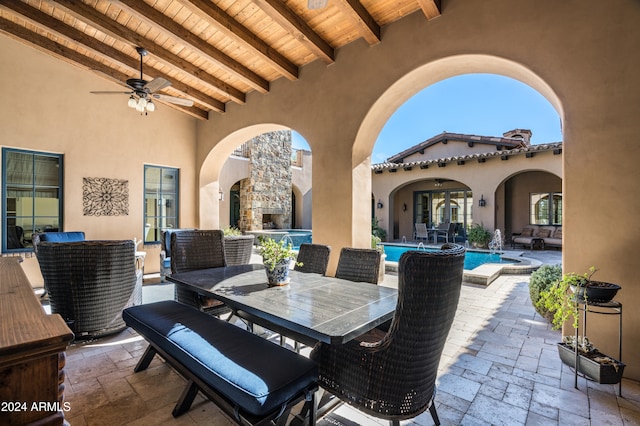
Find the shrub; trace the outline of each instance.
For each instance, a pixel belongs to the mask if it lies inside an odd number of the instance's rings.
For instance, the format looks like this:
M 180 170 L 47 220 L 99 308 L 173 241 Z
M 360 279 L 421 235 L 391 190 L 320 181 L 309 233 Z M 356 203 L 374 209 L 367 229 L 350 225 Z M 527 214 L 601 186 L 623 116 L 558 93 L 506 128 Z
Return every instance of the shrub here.
M 540 299 L 540 293 L 544 291 L 548 291 L 555 282 L 559 281 L 562 277 L 562 269 L 560 265 L 543 265 L 531 274 L 529 285 L 530 298 L 533 305 L 537 312 L 551 322 L 555 313 L 538 303 Z
M 235 227 L 228 226 L 222 229 L 224 236 L 238 236 L 242 235 L 242 233 L 239 229 Z
M 491 239 L 491 233 L 487 230 L 480 224 L 476 223 L 477 224 L 473 224 L 469 230 L 467 237 L 469 242 L 474 243 L 479 246 L 482 247 L 486 246 Z

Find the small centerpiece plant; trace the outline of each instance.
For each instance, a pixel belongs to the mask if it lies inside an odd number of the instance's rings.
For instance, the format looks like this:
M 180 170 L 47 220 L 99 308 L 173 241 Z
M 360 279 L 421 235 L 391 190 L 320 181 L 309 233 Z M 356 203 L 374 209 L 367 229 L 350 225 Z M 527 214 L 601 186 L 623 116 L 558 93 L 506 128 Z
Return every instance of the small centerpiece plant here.
M 260 237 L 259 242 L 260 252 L 263 258 L 263 263 L 266 269 L 269 285 L 286 285 L 289 281 L 289 270 L 291 262 L 297 257 L 297 253 L 293 248 L 292 244 L 287 242 L 283 239 L 277 241 L 268 237 Z M 302 262 L 296 262 L 296 265 L 302 266 Z

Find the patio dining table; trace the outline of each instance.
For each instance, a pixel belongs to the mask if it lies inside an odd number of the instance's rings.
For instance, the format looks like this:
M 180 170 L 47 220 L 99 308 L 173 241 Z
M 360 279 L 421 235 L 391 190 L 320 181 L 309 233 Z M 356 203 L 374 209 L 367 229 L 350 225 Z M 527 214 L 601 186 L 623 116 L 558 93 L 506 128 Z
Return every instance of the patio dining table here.
M 305 273 L 294 270 L 290 271 L 290 282 L 283 286 L 268 286 L 264 265 L 249 264 L 197 270 L 172 274 L 167 280 L 203 295 L 220 300 L 233 309 L 247 312 L 255 318 L 255 323 L 275 324 L 280 327 L 316 340 L 331 344 L 342 344 L 370 330 L 392 318 L 395 310 L 397 299 L 397 290 L 393 288 L 335 278 L 312 273 Z

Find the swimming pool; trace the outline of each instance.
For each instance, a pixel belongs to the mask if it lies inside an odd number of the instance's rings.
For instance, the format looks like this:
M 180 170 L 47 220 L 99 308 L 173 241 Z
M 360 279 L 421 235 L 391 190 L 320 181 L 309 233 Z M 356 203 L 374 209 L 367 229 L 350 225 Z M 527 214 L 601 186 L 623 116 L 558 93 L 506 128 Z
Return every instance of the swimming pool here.
M 312 243 L 312 233 L 310 230 L 294 229 L 272 229 L 274 230 L 248 231 L 246 233 L 255 235 L 257 245 L 257 239 L 262 236 L 269 237 L 277 241 L 285 238 L 292 243 L 294 249 L 298 250 L 301 244 L 306 243 Z
M 464 269 L 471 270 L 486 263 L 501 264 L 512 264 L 517 262 L 510 259 L 502 259 L 501 254 L 494 253 L 471 251 L 467 250 L 465 257 Z M 401 255 L 406 251 L 419 249 L 417 246 L 390 244 L 383 244 L 386 257 L 385 261 L 398 262 Z M 437 249 L 431 248 L 424 248 L 424 250 L 430 251 L 434 251 Z

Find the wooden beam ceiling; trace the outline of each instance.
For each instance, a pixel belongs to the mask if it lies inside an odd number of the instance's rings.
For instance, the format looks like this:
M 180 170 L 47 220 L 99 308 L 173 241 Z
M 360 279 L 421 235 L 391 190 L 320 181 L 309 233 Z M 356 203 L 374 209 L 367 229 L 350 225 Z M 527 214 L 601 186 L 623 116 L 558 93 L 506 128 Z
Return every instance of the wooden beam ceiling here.
M 157 93 L 194 101 L 194 106 L 190 107 L 167 103 L 171 107 L 200 119 L 207 119 L 209 112 L 223 113 L 227 102 L 245 103 L 248 92 L 268 93 L 273 80 L 283 77 L 290 80 L 298 79 L 299 68 L 318 59 L 329 65 L 335 61 L 335 50 L 360 38 L 373 45 L 381 41 L 381 27 L 411 13 L 421 13 L 429 20 L 441 14 L 441 0 L 330 0 L 325 8 L 314 10 L 307 9 L 307 0 L 101 0 L 0 0 L 0 32 L 57 58 L 103 77 L 131 90 L 126 81 L 132 78 L 140 79 L 140 56 L 135 47 L 143 47 L 149 54 L 143 58 L 143 79 L 145 83 L 157 78 L 167 79 L 171 84 Z

